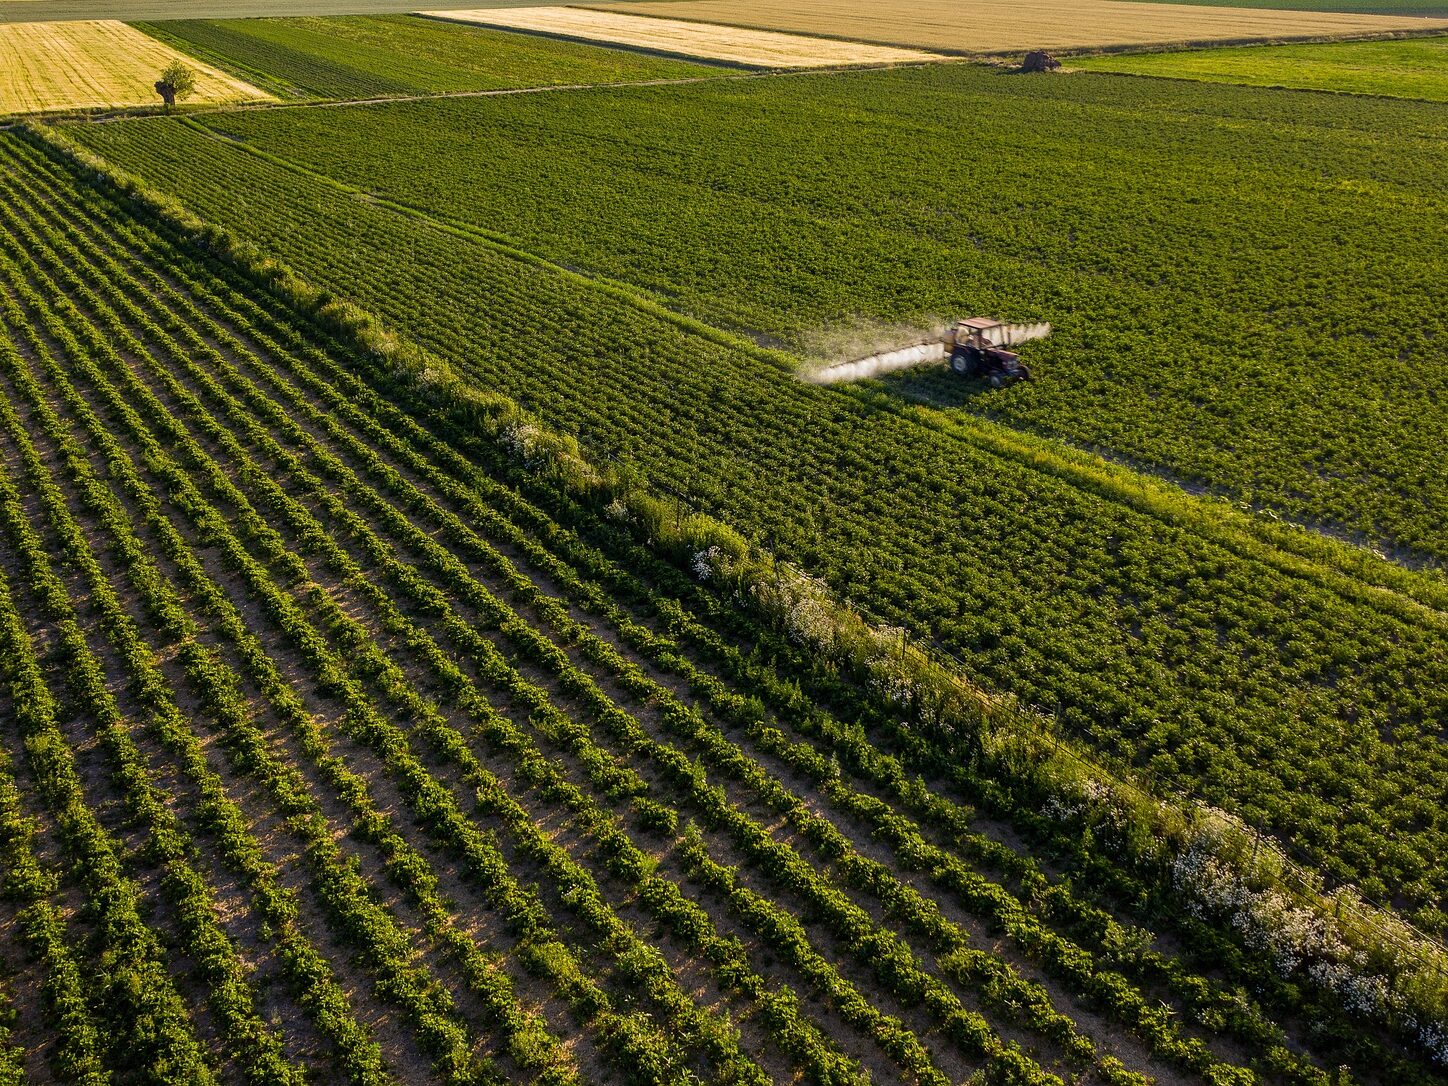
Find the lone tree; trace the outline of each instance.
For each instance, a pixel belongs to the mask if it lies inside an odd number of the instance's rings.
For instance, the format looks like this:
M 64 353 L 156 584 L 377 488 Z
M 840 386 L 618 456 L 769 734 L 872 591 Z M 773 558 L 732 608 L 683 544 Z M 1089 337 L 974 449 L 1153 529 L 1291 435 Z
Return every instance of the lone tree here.
M 154 85 L 156 91 L 162 98 L 167 108 L 173 108 L 178 100 L 189 97 L 196 90 L 196 76 L 193 70 L 177 59 L 169 65 L 161 72 L 160 78 Z

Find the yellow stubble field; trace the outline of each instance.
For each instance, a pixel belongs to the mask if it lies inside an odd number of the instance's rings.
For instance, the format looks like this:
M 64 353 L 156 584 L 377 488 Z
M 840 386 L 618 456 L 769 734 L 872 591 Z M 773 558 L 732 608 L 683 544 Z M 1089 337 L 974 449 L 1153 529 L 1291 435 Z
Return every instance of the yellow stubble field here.
M 651 16 L 851 39 L 958 53 L 994 53 L 1039 48 L 1060 50 L 1155 44 L 1355 37 L 1448 27 L 1448 20 L 1424 18 L 1132 2 L 1128 0 L 661 0 L 589 4 L 593 8 Z
M 652 18 L 562 6 L 542 6 L 423 12 L 428 16 L 608 44 L 615 44 L 678 55 L 769 68 L 797 68 L 917 62 L 944 59 L 920 50 L 807 37 L 799 35 L 664 18 Z M 647 13 L 666 5 L 649 4 Z
M 119 21 L 29 22 L 0 24 L 0 115 L 60 110 L 161 104 L 153 85 L 164 67 L 180 58 L 198 74 L 194 102 L 253 101 L 270 99 L 270 95 L 235 77 L 187 57 L 168 46 Z

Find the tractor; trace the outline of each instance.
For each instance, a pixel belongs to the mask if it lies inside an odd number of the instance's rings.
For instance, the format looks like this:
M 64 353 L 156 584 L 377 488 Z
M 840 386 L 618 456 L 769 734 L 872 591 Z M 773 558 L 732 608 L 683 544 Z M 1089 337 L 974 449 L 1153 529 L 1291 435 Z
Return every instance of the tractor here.
M 951 368 L 957 375 L 987 379 L 997 388 L 1017 380 L 1030 379 L 1031 373 L 1016 353 L 1006 348 L 1047 337 L 1052 332 L 1050 323 L 1013 324 L 986 317 L 974 317 L 958 321 L 941 336 L 935 336 L 899 347 L 809 370 L 803 378 L 813 383 L 828 384 L 873 378 L 888 373 L 948 359 Z
M 959 321 L 945 333 L 944 344 L 952 371 L 962 377 L 988 379 L 993 388 L 1019 380 L 1028 380 L 1032 377 L 1029 368 L 1021 362 L 1018 354 L 1005 348 L 1048 335 L 1051 327 L 1047 324 L 1008 324 L 989 317 L 973 317 Z

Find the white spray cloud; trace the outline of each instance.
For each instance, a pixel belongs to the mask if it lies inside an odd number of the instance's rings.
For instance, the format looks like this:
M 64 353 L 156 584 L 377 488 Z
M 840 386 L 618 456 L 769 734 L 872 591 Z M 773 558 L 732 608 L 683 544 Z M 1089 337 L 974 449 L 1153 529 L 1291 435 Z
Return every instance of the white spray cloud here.
M 945 352 L 944 344 L 937 340 L 929 343 L 919 343 L 816 369 L 802 374 L 804 380 L 811 383 L 828 384 L 861 380 L 943 359 Z

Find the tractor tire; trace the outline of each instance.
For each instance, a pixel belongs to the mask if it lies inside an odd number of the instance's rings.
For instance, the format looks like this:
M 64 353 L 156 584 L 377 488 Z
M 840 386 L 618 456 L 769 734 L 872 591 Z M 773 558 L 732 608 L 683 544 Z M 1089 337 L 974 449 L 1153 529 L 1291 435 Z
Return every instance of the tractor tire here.
M 991 387 L 997 389 L 1001 388 L 1004 383 L 1004 378 L 998 374 L 990 376 L 990 381 Z
M 980 360 L 978 351 L 968 347 L 954 352 L 951 357 L 951 368 L 958 376 L 969 378 L 977 374 Z

